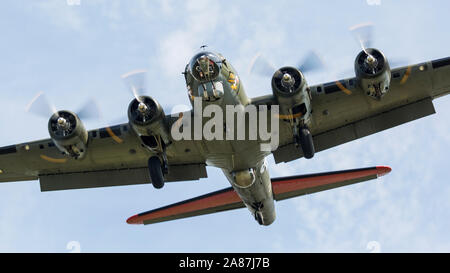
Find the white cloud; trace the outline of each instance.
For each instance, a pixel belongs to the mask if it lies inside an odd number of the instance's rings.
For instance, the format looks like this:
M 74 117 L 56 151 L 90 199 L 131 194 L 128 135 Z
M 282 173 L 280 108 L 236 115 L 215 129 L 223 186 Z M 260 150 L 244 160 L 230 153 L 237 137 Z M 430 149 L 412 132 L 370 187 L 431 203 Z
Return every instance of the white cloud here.
M 47 1 L 36 1 L 32 3 L 32 9 L 36 9 L 47 19 L 53 24 L 58 27 L 67 28 L 78 31 L 81 31 L 85 25 L 85 22 L 80 14 L 81 10 L 81 6 L 75 5 L 68 5 L 66 1 L 54 0 Z

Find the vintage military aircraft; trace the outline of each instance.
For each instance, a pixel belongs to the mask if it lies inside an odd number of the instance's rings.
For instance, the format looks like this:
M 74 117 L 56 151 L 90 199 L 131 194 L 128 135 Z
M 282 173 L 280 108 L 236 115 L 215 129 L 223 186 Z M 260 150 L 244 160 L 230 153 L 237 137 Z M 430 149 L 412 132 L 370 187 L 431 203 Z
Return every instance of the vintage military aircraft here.
M 274 71 L 271 82 L 272 94 L 254 98 L 247 97 L 238 74 L 227 59 L 219 54 L 203 50 L 192 58 L 186 67 L 184 75 L 193 110 L 167 115 L 155 99 L 142 94 L 142 88 L 133 78 L 141 76 L 143 72 L 135 71 L 124 76 L 135 96 L 128 108 L 129 123 L 87 131 L 81 121 L 81 113 L 53 110 L 48 124 L 49 139 L 14 145 L 0 148 L 0 182 L 39 180 L 41 191 L 49 191 L 152 183 L 155 188 L 162 188 L 165 182 L 191 180 L 207 177 L 206 166 L 221 168 L 232 187 L 192 199 L 132 216 L 126 221 L 131 224 L 148 224 L 239 208 L 247 207 L 260 225 L 270 225 L 275 219 L 274 201 L 331 189 L 376 178 L 390 172 L 390 168 L 385 166 L 270 179 L 265 157 L 272 154 L 276 163 L 287 162 L 303 157 L 312 158 L 315 153 L 435 113 L 432 100 L 450 92 L 450 57 L 391 69 L 388 60 L 380 50 L 370 47 L 360 38 L 363 50 L 357 55 L 354 65 L 356 76 L 309 87 L 302 72 L 309 66 L 283 67 Z M 226 123 L 216 119 L 219 109 L 228 114 L 231 108 L 226 106 L 254 106 L 258 119 L 252 120 L 250 111 L 244 110 L 241 122 Z M 259 136 L 250 140 L 255 120 L 264 120 L 277 138 L 276 145 L 261 146 L 268 141 Z M 210 137 L 203 134 L 208 126 L 213 134 L 224 133 L 231 138 Z M 202 107 L 214 106 L 209 114 L 196 113 L 196 105 Z M 233 138 L 238 130 L 244 128 L 245 138 Z M 231 120 L 239 119 L 237 111 Z M 180 132 L 187 133 L 183 139 Z

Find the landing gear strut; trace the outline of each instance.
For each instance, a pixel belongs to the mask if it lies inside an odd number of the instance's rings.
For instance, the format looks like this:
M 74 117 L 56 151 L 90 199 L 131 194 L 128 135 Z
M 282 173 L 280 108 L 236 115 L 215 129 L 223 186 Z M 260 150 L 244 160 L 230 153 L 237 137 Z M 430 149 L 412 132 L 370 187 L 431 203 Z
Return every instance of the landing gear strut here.
M 305 158 L 309 159 L 313 157 L 315 153 L 315 150 L 312 135 L 307 127 L 302 127 L 300 128 L 299 129 L 298 136 L 296 136 L 296 141 L 297 145 L 300 145 L 303 152 Z

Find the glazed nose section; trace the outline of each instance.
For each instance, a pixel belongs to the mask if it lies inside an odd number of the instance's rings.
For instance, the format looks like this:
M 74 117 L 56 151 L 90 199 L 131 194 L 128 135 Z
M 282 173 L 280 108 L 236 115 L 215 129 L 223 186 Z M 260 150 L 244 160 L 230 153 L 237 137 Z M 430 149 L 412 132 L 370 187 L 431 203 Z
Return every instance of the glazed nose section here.
M 224 88 L 222 82 L 218 79 L 221 72 L 222 61 L 219 56 L 211 52 L 200 52 L 192 58 L 189 64 L 189 72 L 198 83 L 196 93 L 193 89 L 192 95 L 196 97 L 201 97 L 203 101 L 209 102 L 213 102 L 217 103 L 221 100 L 224 95 Z
M 189 69 L 192 76 L 198 81 L 202 83 L 213 81 L 215 79 L 219 76 L 221 67 L 221 61 L 219 57 L 215 54 L 211 52 L 201 52 L 194 56 L 191 60 L 189 65 Z
M 206 78 L 209 79 L 213 77 L 214 76 L 215 68 L 216 64 L 206 56 L 200 56 L 202 57 L 198 58 L 196 62 L 199 64 L 196 67 L 196 69 L 199 73 L 200 77 Z

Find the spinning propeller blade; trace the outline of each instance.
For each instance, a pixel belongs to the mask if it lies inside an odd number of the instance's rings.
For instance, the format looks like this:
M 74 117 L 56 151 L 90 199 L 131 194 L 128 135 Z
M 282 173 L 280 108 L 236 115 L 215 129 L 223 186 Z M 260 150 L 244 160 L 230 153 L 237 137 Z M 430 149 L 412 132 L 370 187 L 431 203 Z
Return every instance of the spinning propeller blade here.
M 256 74 L 260 76 L 267 77 L 272 77 L 276 70 L 275 66 L 271 63 L 259 52 L 253 59 L 250 65 L 249 74 Z M 307 73 L 316 70 L 324 69 L 325 65 L 320 56 L 314 51 L 310 51 L 296 67 L 302 72 L 306 72 Z
M 268 61 L 261 53 L 258 53 L 252 60 L 250 65 L 249 72 L 251 74 L 256 74 L 265 77 L 271 77 L 274 73 L 276 70 L 275 66 Z
M 121 77 L 124 81 L 126 85 L 132 93 L 134 97 L 135 97 L 137 101 L 142 102 L 140 97 L 145 93 L 146 89 L 146 76 L 147 70 L 134 70 L 129 72 L 122 75 Z
M 302 72 L 310 72 L 316 70 L 320 70 L 325 68 L 325 64 L 320 56 L 314 51 L 310 51 L 304 58 L 303 61 L 296 67 Z
M 367 52 L 367 48 L 371 48 L 373 43 L 373 31 L 374 27 L 373 23 L 363 23 L 350 27 L 350 31 L 364 52 L 368 55 L 371 55 Z
M 25 111 L 28 112 L 32 113 L 38 116 L 47 118 L 51 116 L 55 113 L 57 113 L 57 111 L 55 107 L 51 104 L 47 98 L 47 97 L 44 92 L 41 91 L 33 98 L 27 106 L 26 105 Z
M 55 106 L 50 103 L 45 93 L 41 91 L 35 96 L 27 106 L 25 110 L 30 113 L 34 114 L 41 117 L 48 118 L 55 114 L 59 113 L 58 112 Z M 94 99 L 90 99 L 76 112 L 80 119 L 90 119 L 92 120 L 100 118 L 100 109 L 98 103 Z

